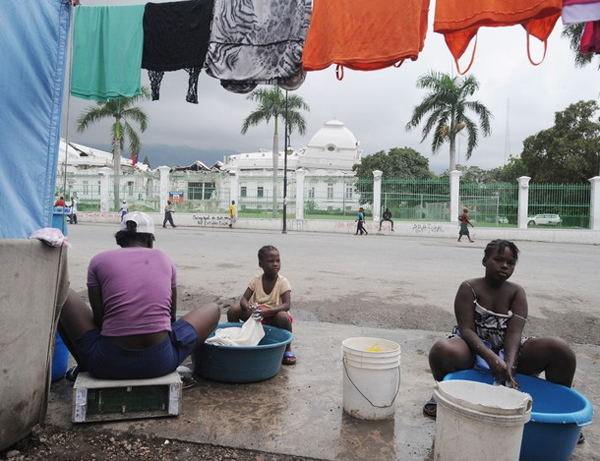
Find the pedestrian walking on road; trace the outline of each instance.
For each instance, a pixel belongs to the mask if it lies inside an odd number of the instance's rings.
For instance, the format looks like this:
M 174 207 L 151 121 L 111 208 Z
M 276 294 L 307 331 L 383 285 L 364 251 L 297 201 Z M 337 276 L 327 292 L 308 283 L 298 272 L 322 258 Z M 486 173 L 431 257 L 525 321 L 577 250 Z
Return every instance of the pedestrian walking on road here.
M 365 218 L 364 211 L 362 207 L 360 207 L 359 210 L 356 221 L 357 223 L 357 228 L 355 236 L 359 234 L 360 231 L 360 235 L 364 235 L 362 234 L 368 235 L 368 233 L 364 227 Z
M 162 227 L 166 229 L 166 225 L 167 221 L 170 223 L 173 228 L 174 228 L 178 227 L 174 224 L 173 220 L 172 215 L 171 201 L 167 201 L 167 203 L 164 209 L 164 218 Z
M 461 216 L 459 216 L 460 225 L 459 236 L 457 242 L 460 242 L 463 235 L 466 235 L 470 243 L 475 242 L 471 239 L 469 231 L 468 226 L 469 224 L 472 227 L 474 227 L 470 221 L 468 215 L 469 210 L 465 207 Z
M 233 228 L 232 227 L 236 220 L 235 209 L 235 202 L 233 199 L 230 206 L 230 213 L 229 224 L 229 228 Z

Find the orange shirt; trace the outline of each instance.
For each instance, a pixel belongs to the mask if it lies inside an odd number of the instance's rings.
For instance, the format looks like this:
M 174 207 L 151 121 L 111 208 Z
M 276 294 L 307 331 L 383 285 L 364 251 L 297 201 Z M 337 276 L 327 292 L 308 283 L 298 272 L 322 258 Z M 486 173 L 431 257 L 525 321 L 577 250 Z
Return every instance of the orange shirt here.
M 488 27 L 509 26 L 520 24 L 524 26 L 528 33 L 545 42 L 548 38 L 553 29 L 562 9 L 562 0 L 437 0 L 434 27 L 434 31 L 443 34 L 448 47 L 456 61 L 461 57 L 480 27 Z
M 356 70 L 376 70 L 391 66 L 407 58 L 416 60 L 423 47 L 427 26 L 427 19 L 430 0 L 314 0 L 312 20 L 303 52 L 302 62 L 304 70 L 312 71 L 325 69 L 334 63 Z

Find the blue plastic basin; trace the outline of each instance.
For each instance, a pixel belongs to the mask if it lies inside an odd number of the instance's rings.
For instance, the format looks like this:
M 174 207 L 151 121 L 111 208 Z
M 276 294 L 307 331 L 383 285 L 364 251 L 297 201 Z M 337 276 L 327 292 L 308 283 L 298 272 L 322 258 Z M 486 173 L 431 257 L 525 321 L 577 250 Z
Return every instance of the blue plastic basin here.
M 237 347 L 203 344 L 193 353 L 194 372 L 200 376 L 215 381 L 235 383 L 247 383 L 265 380 L 274 376 L 279 372 L 286 346 L 292 341 L 293 337 L 292 333 L 275 327 L 264 325 L 265 335 L 257 347 Z M 219 323 L 216 329 L 231 327 L 241 327 L 243 323 Z M 213 331 L 209 337 L 215 336 Z
M 582 426 L 592 423 L 593 410 L 591 404 L 583 395 L 568 387 L 552 383 L 539 378 L 518 374 L 516 378 L 522 391 L 531 395 L 533 402 L 531 421 L 525 424 L 520 455 L 520 461 L 538 460 L 551 461 L 568 461 L 576 446 Z M 448 374 L 443 381 L 457 379 L 493 384 L 493 379 L 490 372 L 471 369 Z
M 70 354 L 68 349 L 64 343 L 59 333 L 57 331 L 55 341 L 54 352 L 52 362 L 52 373 L 51 378 L 52 382 L 56 381 L 64 377 L 66 373 Z

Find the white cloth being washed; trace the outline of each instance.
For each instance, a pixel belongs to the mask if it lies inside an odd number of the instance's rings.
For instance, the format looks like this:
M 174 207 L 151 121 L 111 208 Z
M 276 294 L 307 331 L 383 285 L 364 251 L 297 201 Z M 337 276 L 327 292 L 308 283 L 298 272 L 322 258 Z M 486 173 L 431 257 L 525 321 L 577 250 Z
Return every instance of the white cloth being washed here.
M 217 329 L 214 336 L 209 338 L 204 341 L 208 344 L 224 346 L 245 347 L 250 347 L 257 346 L 265 334 L 263 326 L 260 321 L 250 317 L 243 325 L 242 327 L 232 327 Z

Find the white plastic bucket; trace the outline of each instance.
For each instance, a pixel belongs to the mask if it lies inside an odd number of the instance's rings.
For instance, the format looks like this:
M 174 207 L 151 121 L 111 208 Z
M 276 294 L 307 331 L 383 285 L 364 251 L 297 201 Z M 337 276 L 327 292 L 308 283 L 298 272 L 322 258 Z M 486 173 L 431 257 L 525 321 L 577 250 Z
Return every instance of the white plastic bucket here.
M 496 386 L 472 381 L 452 380 L 437 383 L 434 395 L 437 402 L 437 414 L 434 459 L 447 461 L 485 459 L 491 457 L 496 461 L 517 461 L 519 456 L 524 425 L 531 419 L 532 399 L 530 395 L 504 386 Z
M 395 408 L 395 402 L 400 383 L 400 346 L 395 342 L 383 339 L 366 337 L 346 338 L 342 343 L 343 381 L 343 410 L 351 416 L 359 419 L 374 420 L 390 419 L 394 416 Z

